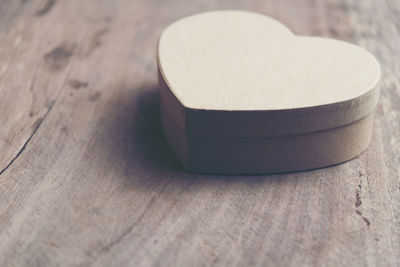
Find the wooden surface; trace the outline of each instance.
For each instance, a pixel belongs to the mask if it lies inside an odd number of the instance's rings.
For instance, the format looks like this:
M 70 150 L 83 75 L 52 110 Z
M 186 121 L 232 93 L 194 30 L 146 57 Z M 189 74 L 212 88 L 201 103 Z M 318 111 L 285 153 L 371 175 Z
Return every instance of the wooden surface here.
M 259 1 L 158 1 L 0 0 L 0 266 L 277 266 L 400 266 L 400 2 L 395 0 Z M 155 56 L 157 40 L 163 28 L 176 19 L 201 11 L 227 8 L 258 11 L 282 21 L 296 33 L 328 36 L 356 43 L 374 53 L 382 64 L 381 97 L 376 111 L 372 143 L 367 151 L 356 159 L 339 166 L 307 172 L 267 176 L 218 176 L 187 174 L 180 167 L 167 145 L 159 124 L 156 63 Z

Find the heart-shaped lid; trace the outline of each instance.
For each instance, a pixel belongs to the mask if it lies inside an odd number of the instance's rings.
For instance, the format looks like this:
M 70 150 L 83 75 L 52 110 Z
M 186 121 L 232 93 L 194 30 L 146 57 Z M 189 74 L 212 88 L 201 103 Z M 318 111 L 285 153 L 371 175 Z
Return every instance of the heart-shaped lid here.
M 378 94 L 376 87 L 380 76 L 380 67 L 375 57 L 362 48 L 346 42 L 324 38 L 296 36 L 287 28 L 277 21 L 259 14 L 240 11 L 217 11 L 199 14 L 182 19 L 169 26 L 161 35 L 158 50 L 158 64 L 161 78 L 185 115 L 182 119 L 179 114 L 174 118 L 189 132 L 196 135 L 253 136 L 264 136 L 294 134 L 332 128 L 351 123 L 368 115 L 376 105 Z

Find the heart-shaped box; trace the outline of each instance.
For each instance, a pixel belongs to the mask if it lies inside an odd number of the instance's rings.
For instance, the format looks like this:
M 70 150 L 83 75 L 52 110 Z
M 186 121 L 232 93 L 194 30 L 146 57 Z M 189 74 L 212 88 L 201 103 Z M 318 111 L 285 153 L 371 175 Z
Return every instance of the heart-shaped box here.
M 379 97 L 377 86 L 380 76 L 380 67 L 375 57 L 360 47 L 341 41 L 325 38 L 297 36 L 279 22 L 263 15 L 240 11 L 216 11 L 194 15 L 177 21 L 164 30 L 160 38 L 157 56 L 159 75 L 161 120 L 168 142 L 183 165 L 189 171 L 211 173 L 270 173 L 312 169 L 337 164 L 354 158 L 367 148 L 371 138 L 373 112 Z

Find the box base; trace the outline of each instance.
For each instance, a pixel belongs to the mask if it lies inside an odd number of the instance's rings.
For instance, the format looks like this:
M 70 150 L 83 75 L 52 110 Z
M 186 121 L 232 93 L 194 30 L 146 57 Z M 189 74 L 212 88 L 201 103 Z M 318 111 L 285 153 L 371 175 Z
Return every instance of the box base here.
M 189 136 L 174 124 L 174 120 L 170 117 L 161 104 L 161 117 L 163 128 L 169 143 L 185 168 L 190 172 L 222 174 L 260 174 L 299 171 L 313 169 L 338 164 L 349 160 L 357 156 L 367 148 L 370 142 L 372 130 L 373 115 L 371 114 L 351 124 L 331 129 L 316 132 L 294 135 L 270 137 L 218 138 L 195 136 Z

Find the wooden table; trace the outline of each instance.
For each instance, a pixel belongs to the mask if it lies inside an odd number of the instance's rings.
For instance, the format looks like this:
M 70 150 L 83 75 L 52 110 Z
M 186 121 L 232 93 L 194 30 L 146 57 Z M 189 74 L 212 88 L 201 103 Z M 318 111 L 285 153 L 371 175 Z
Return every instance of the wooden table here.
M 0 266 L 307 266 L 400 266 L 400 4 L 399 0 L 255 1 L 197 1 L 59 0 L 0 0 Z M 381 98 L 375 114 L 375 125 L 372 142 L 368 150 L 356 159 L 338 166 L 306 172 L 264 176 L 220 176 L 188 174 L 183 171 L 167 145 L 159 124 L 157 82 L 155 54 L 159 33 L 170 23 L 186 15 L 213 9 L 241 9 L 261 12 L 281 20 L 298 34 L 327 36 L 353 42 L 373 52 L 382 64 Z

